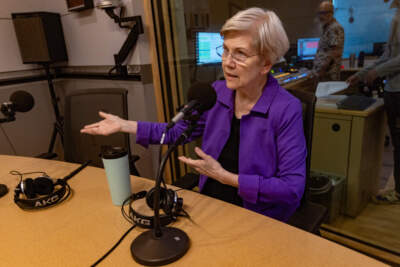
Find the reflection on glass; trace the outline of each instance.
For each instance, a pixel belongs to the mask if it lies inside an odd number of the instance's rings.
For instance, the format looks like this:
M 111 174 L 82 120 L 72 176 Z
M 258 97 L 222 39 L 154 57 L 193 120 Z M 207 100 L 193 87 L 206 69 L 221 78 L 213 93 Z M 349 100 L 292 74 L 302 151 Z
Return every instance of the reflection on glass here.
M 400 61 L 392 61 L 386 64 L 391 66 L 391 71 L 372 73 L 354 84 L 332 96 L 319 99 L 315 113 L 313 142 L 311 154 L 312 170 L 321 175 L 343 179 L 341 183 L 332 182 L 332 190 L 327 197 L 335 208 L 340 207 L 340 214 L 322 225 L 322 237 L 330 238 L 337 242 L 352 240 L 354 248 L 369 253 L 368 247 L 383 253 L 372 255 L 394 263 L 400 254 L 400 206 L 396 204 L 390 205 L 380 205 L 372 201 L 377 194 L 396 188 L 393 171 L 395 158 L 400 158 L 397 154 L 393 154 L 392 144 L 396 144 L 385 121 L 383 98 L 384 90 L 400 91 L 400 83 L 392 79 L 400 72 Z M 187 35 L 178 42 L 184 44 L 188 59 L 181 77 L 191 83 L 198 81 L 212 81 L 224 78 L 221 68 L 221 60 L 215 48 L 221 45 L 223 41 L 218 32 L 224 22 L 238 10 L 254 6 L 274 10 L 282 21 L 290 41 L 290 48 L 283 61 L 273 66 L 271 73 L 284 88 L 315 92 L 317 85 L 309 73 L 313 66 L 313 57 L 323 30 L 320 26 L 317 13 L 320 1 L 290 1 L 290 7 L 287 1 L 259 1 L 255 0 L 211 1 L 207 0 L 189 1 L 169 1 L 181 9 L 175 13 L 177 21 L 181 21 L 185 25 L 178 25 L 175 31 L 184 28 Z M 386 51 L 390 52 L 392 58 L 400 52 L 400 26 L 395 18 L 399 15 L 398 0 L 333 0 L 334 17 L 344 28 L 344 49 L 341 55 L 340 81 L 344 82 L 367 66 L 373 66 Z M 345 111 L 337 109 L 336 101 L 355 94 L 373 97 L 377 100 L 371 107 L 374 111 Z M 396 202 L 397 194 L 386 195 Z M 325 110 L 334 109 L 324 113 L 321 104 Z M 175 58 L 178 62 L 185 59 Z M 184 14 L 184 19 L 177 17 Z
M 196 32 L 196 64 L 199 65 L 221 63 L 221 57 L 217 53 L 217 47 L 221 47 L 223 42 L 221 35 L 217 32 Z

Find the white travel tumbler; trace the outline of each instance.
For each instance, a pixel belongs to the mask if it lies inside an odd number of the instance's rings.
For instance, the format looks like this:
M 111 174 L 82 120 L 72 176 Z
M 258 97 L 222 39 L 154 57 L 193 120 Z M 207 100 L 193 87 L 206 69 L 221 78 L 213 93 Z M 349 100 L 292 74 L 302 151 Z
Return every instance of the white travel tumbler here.
M 122 202 L 131 195 L 131 186 L 129 168 L 128 155 L 127 150 L 121 147 L 104 147 L 102 150 L 102 159 L 108 182 L 110 192 L 113 204 L 120 206 L 124 203 Z

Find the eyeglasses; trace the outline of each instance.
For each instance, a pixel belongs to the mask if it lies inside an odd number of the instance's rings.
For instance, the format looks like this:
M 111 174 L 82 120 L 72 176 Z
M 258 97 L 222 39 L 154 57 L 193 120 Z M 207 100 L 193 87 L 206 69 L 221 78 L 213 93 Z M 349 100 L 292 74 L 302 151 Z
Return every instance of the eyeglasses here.
M 330 11 L 319 11 L 318 10 L 317 15 L 325 15 L 333 12 Z
M 216 51 L 217 55 L 221 57 L 225 61 L 228 57 L 230 55 L 232 59 L 233 60 L 237 63 L 242 64 L 249 58 L 255 56 L 259 55 L 258 54 L 252 55 L 247 55 L 242 52 L 230 52 L 223 46 L 218 46 L 217 48 L 216 46 Z

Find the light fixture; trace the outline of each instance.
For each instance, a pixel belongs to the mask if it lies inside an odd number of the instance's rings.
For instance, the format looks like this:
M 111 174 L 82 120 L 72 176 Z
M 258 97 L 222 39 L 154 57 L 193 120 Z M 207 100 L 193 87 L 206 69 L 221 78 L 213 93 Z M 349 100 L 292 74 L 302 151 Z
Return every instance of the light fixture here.
M 121 5 L 121 1 L 119 0 L 101 0 L 97 2 L 96 7 L 99 8 L 104 9 L 109 8 L 113 8 L 120 7 Z
M 136 44 L 138 37 L 138 35 L 143 33 L 143 29 L 141 17 L 142 16 L 122 17 L 124 8 L 120 0 L 99 0 L 96 5 L 96 7 L 104 10 L 108 16 L 114 20 L 118 24 L 120 28 L 127 28 L 131 29 L 129 34 L 126 40 L 122 46 L 118 54 L 114 54 L 115 66 L 109 71 L 110 75 L 114 69 L 118 75 L 125 77 L 128 75 L 127 66 L 122 65 L 128 55 L 130 51 Z M 120 8 L 120 14 L 118 15 L 113 11 L 117 8 Z M 128 22 L 133 23 L 132 27 L 121 24 Z
M 87 9 L 93 8 L 93 0 L 66 0 L 67 6 L 68 11 L 79 11 Z

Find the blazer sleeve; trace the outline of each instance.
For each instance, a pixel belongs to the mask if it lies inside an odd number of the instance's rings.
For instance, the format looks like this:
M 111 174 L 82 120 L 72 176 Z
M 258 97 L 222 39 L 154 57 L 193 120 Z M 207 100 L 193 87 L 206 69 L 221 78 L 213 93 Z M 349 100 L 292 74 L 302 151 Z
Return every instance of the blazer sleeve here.
M 138 127 L 136 137 L 136 143 L 141 145 L 147 148 L 149 144 L 159 144 L 163 133 L 166 129 L 167 123 L 147 122 L 142 121 L 138 121 Z M 175 142 L 181 135 L 186 129 L 189 125 L 189 121 L 182 120 L 175 124 L 175 126 L 168 130 L 165 137 L 164 144 L 171 144 Z M 184 143 L 187 143 L 201 136 L 204 130 L 207 113 L 203 113 L 197 123 L 197 125 L 190 137 L 186 139 Z
M 306 160 L 307 152 L 303 128 L 302 109 L 301 103 L 296 98 L 296 101 L 291 101 L 276 119 L 277 126 L 275 130 L 277 153 L 277 172 L 271 177 L 267 177 L 259 175 L 239 174 L 239 195 L 245 200 L 253 204 L 270 203 L 277 203 L 281 204 L 294 205 L 298 204 L 304 192 L 306 171 Z

